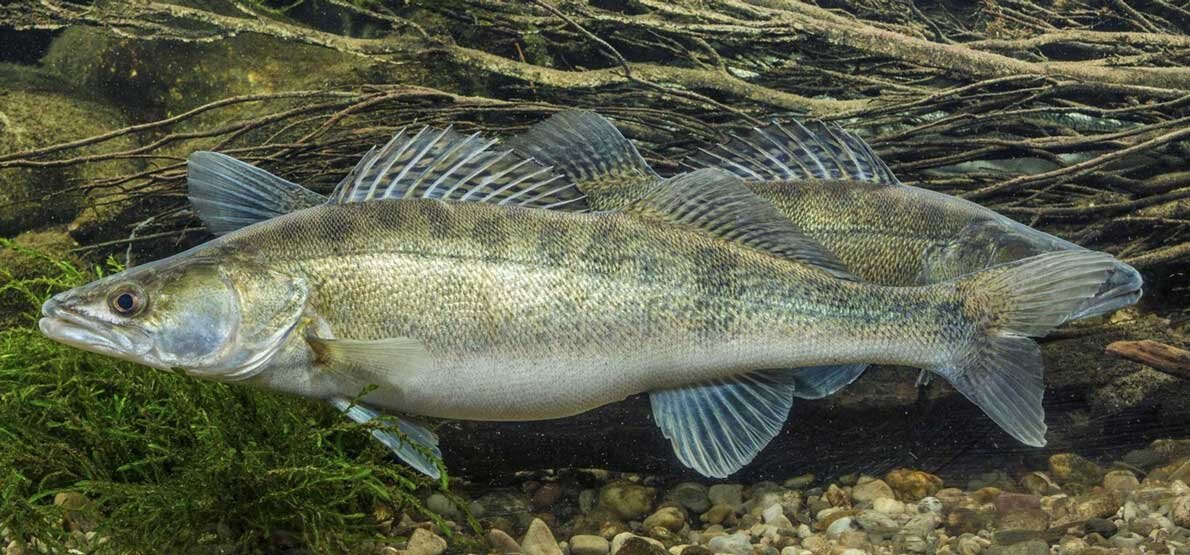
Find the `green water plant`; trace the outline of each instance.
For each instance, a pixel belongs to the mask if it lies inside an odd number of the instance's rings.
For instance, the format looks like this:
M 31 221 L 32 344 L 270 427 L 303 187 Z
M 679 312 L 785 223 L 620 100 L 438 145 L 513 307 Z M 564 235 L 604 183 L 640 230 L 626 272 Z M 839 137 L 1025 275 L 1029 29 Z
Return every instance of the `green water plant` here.
M 19 542 L 34 542 L 57 552 L 71 546 L 105 552 L 273 551 L 293 545 L 319 552 L 352 552 L 390 540 L 377 533 L 377 513 L 395 514 L 402 508 L 435 521 L 446 534 L 450 529 L 419 502 L 418 488 L 444 488 L 448 481 L 433 482 L 398 463 L 359 426 L 319 403 L 187 378 L 76 350 L 44 339 L 36 327 L 36 308 L 48 295 L 120 269 L 115 260 L 89 271 L 0 239 L 0 247 L 37 262 L 45 275 L 21 278 L 0 267 L 0 306 L 26 305 L 21 324 L 0 330 L 0 530 Z

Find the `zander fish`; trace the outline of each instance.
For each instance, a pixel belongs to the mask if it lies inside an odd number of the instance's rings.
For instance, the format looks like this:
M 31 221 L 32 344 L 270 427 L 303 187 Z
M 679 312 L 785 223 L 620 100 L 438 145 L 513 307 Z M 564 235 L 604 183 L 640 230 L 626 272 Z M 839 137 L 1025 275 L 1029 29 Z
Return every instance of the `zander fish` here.
M 387 411 L 454 419 L 513 421 L 565 417 L 648 391 L 656 420 L 682 462 L 709 476 L 726 476 L 751 460 L 781 429 L 799 384 L 794 377 L 879 362 L 925 368 L 945 378 L 1012 435 L 1033 446 L 1044 443 L 1041 357 L 1031 337 L 1046 334 L 1099 291 L 1117 263 L 1108 255 L 1084 251 L 1049 253 L 930 286 L 896 288 L 851 280 L 839 261 L 793 227 L 772 205 L 751 193 L 739 177 L 712 167 L 663 181 L 618 212 L 589 213 L 586 197 L 533 160 L 489 149 L 490 144 L 444 131 L 401 135 L 364 159 L 325 204 L 288 213 L 231 231 L 208 243 L 56 295 L 45 303 L 40 328 L 47 336 L 72 346 L 200 378 L 245 384 L 325 400 L 362 422 Z M 433 476 L 438 472 L 425 453 L 437 454 L 434 434 L 409 419 L 400 419 L 401 436 L 372 432 L 413 466 Z M 209 198 L 230 212 L 256 217 L 273 207 L 276 191 L 245 178 Z M 215 172 L 244 170 L 214 155 Z

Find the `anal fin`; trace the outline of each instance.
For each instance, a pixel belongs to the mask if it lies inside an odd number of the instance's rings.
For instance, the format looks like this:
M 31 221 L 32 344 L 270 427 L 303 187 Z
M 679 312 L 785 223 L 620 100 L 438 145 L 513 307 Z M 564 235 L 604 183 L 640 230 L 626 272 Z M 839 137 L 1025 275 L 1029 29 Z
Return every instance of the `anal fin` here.
M 795 384 L 780 372 L 762 371 L 687 387 L 649 392 L 654 419 L 665 437 L 670 440 L 676 455 L 682 463 L 706 476 L 722 478 L 734 473 L 749 462 L 780 432 L 791 408 Z
M 386 446 L 403 461 L 418 471 L 434 479 L 440 478 L 441 473 L 437 463 L 434 459 L 441 460 L 441 456 L 436 435 L 418 424 L 393 416 L 383 414 L 376 410 L 363 404 L 353 403 L 348 399 L 338 397 L 330 399 L 329 403 L 357 423 L 365 424 L 378 420 L 392 424 L 401 434 L 383 429 L 371 429 L 372 436 Z

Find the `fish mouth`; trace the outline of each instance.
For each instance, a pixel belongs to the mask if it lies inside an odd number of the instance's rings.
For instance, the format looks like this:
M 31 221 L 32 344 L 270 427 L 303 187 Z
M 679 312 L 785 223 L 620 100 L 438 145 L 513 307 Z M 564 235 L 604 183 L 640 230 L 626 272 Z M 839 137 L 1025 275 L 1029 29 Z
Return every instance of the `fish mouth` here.
M 150 343 L 146 334 L 138 330 L 123 328 L 118 331 L 104 328 L 113 325 L 91 319 L 63 307 L 52 298 L 43 305 L 43 316 L 38 323 L 39 329 L 46 337 L 70 346 L 84 350 L 135 362 L 146 363 L 142 356 L 150 350 Z

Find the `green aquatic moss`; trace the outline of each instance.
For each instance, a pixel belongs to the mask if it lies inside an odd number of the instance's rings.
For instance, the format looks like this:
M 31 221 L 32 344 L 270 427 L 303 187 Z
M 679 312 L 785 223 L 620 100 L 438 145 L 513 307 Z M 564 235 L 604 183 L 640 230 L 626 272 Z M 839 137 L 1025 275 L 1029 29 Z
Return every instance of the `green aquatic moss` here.
M 72 536 L 54 499 L 61 492 L 79 492 L 91 499 L 80 518 L 96 523 L 101 552 L 274 551 L 284 546 L 301 546 L 317 552 L 358 552 L 391 540 L 377 535 L 377 507 L 404 508 L 438 522 L 444 533 L 450 533 L 443 520 L 422 507 L 416 493 L 419 488 L 441 488 L 448 482 L 432 482 L 395 461 L 361 426 L 351 423 L 325 404 L 239 387 L 200 381 L 76 350 L 45 339 L 36 328 L 36 308 L 51 294 L 120 268 L 114 261 L 90 272 L 1 240 L 0 248 L 18 252 L 44 267 L 44 276 L 20 279 L 0 268 L 0 301 L 24 300 L 29 309 L 22 324 L 0 330 L 0 526 L 10 537 L 61 549 L 80 541 L 81 532 Z

